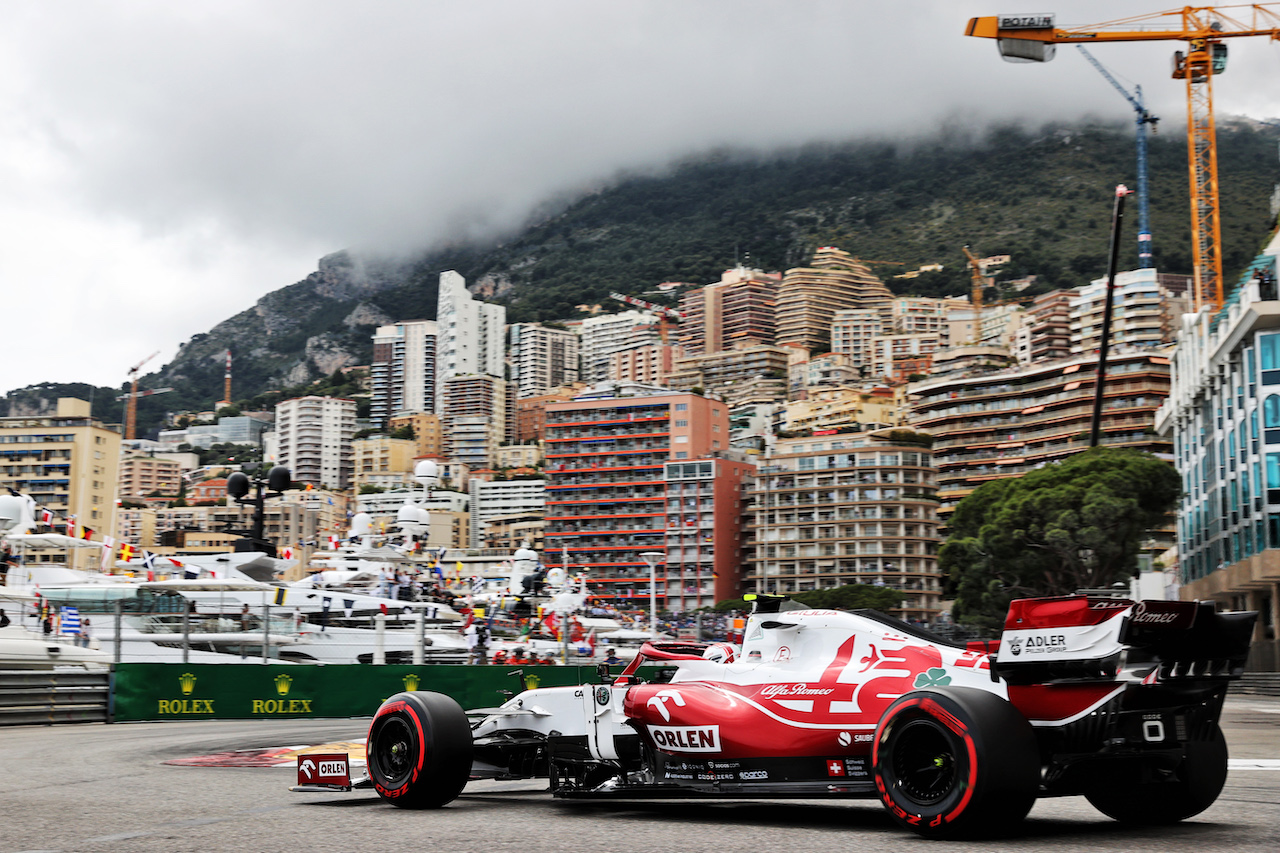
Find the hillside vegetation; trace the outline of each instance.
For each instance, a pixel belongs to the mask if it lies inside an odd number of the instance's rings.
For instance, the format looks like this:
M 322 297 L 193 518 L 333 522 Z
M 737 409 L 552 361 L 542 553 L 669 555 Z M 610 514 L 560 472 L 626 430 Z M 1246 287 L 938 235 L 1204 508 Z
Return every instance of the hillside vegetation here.
M 1038 289 L 1077 286 L 1104 274 L 1115 185 L 1136 183 L 1132 127 L 1127 125 L 995 129 L 979 137 L 955 130 L 931 140 L 814 146 L 768 156 L 721 152 L 678 164 L 658 173 L 626 176 L 539 219 L 520 232 L 492 242 L 443 246 L 410 260 L 391 261 L 339 252 L 322 259 L 315 274 L 279 290 L 186 343 L 171 364 L 143 380 L 141 387 L 174 386 L 174 392 L 140 400 L 139 426 L 155 430 L 166 410 L 207 409 L 221 396 L 223 352 L 234 351 L 236 401 L 301 387 L 344 366 L 369 363 L 371 332 L 383 322 L 434 317 L 438 274 L 456 269 L 480 296 L 507 304 L 509 321 L 557 320 L 575 316 L 579 303 L 609 303 L 608 292 L 645 293 L 664 281 L 708 284 L 738 262 L 772 271 L 803 265 L 817 246 L 834 245 L 865 259 L 900 294 L 965 295 L 970 284 L 962 246 L 982 255 L 1013 255 L 1001 277 L 1039 276 Z M 1221 120 L 1218 125 L 1224 271 L 1230 284 L 1257 252 L 1269 226 L 1268 201 L 1280 173 L 1275 154 L 1280 130 Z M 1150 140 L 1151 219 L 1156 265 L 1163 272 L 1192 273 L 1185 137 L 1173 132 Z M 1136 201 L 1126 218 L 1121 269 L 1136 266 Z M 45 385 L 10 393 L 25 411 L 62 386 Z M 94 409 L 120 421 L 117 389 L 98 389 Z M 889 278 L 904 270 L 937 263 L 946 269 L 908 281 Z

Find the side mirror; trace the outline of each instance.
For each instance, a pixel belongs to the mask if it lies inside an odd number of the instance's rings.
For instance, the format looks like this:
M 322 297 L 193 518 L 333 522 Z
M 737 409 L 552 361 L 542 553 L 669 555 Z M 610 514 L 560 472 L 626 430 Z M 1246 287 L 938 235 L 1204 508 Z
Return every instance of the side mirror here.
M 598 678 L 603 682 L 612 682 L 611 669 L 609 664 L 602 662 L 596 665 L 596 673 Z
M 268 475 L 268 487 L 271 491 L 280 492 L 289 490 L 292 486 L 291 472 L 287 467 L 275 466 L 270 471 Z
M 250 487 L 250 481 L 247 475 L 241 472 L 233 472 L 227 479 L 226 489 L 228 495 L 234 499 L 242 498 L 248 494 Z

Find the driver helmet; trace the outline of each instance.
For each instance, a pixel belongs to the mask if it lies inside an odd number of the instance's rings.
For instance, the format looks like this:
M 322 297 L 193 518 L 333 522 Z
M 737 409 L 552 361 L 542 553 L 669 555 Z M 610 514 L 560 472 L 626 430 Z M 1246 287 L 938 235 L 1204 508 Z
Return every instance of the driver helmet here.
M 720 642 L 712 644 L 705 649 L 702 655 L 703 659 L 719 663 L 729 663 L 736 660 L 737 654 L 733 645 L 727 643 Z

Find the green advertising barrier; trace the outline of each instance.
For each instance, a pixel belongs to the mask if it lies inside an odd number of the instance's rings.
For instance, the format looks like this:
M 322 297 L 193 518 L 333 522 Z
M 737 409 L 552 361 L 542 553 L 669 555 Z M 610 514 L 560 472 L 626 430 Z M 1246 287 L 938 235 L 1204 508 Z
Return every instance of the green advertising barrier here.
M 429 690 L 450 695 L 466 709 L 497 706 L 506 699 L 499 691 L 520 692 L 519 670 L 523 669 L 528 687 L 568 686 L 598 681 L 594 667 L 561 666 L 523 667 L 444 665 L 299 665 L 118 663 L 114 680 L 114 721 L 334 717 L 371 716 L 383 700 L 405 690 Z

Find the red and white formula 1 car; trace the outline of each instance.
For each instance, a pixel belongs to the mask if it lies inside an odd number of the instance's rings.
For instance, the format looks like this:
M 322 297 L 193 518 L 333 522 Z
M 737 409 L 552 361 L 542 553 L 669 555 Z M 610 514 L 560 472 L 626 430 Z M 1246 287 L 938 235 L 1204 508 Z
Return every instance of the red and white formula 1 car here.
M 400 693 L 381 704 L 371 724 L 367 746 L 368 785 L 394 806 L 437 808 L 456 798 L 470 779 L 548 778 L 551 794 L 559 798 L 709 797 L 877 797 L 898 823 L 926 837 L 962 837 L 1005 831 L 1023 819 L 1038 796 L 1083 795 L 1103 813 L 1122 821 L 1159 824 L 1181 821 L 1211 806 L 1225 783 L 1228 753 L 1218 722 L 1228 682 L 1242 670 L 1256 613 L 1216 613 L 1209 603 L 1120 600 L 1079 596 L 1014 601 L 997 652 L 957 646 L 879 613 L 807 609 L 782 598 L 758 597 L 740 649 L 722 644 L 648 643 L 621 675 L 598 684 L 527 690 L 494 709 L 467 714 L 452 698 L 429 692 Z M 660 676 L 645 682 L 637 674 L 642 664 L 661 665 Z

